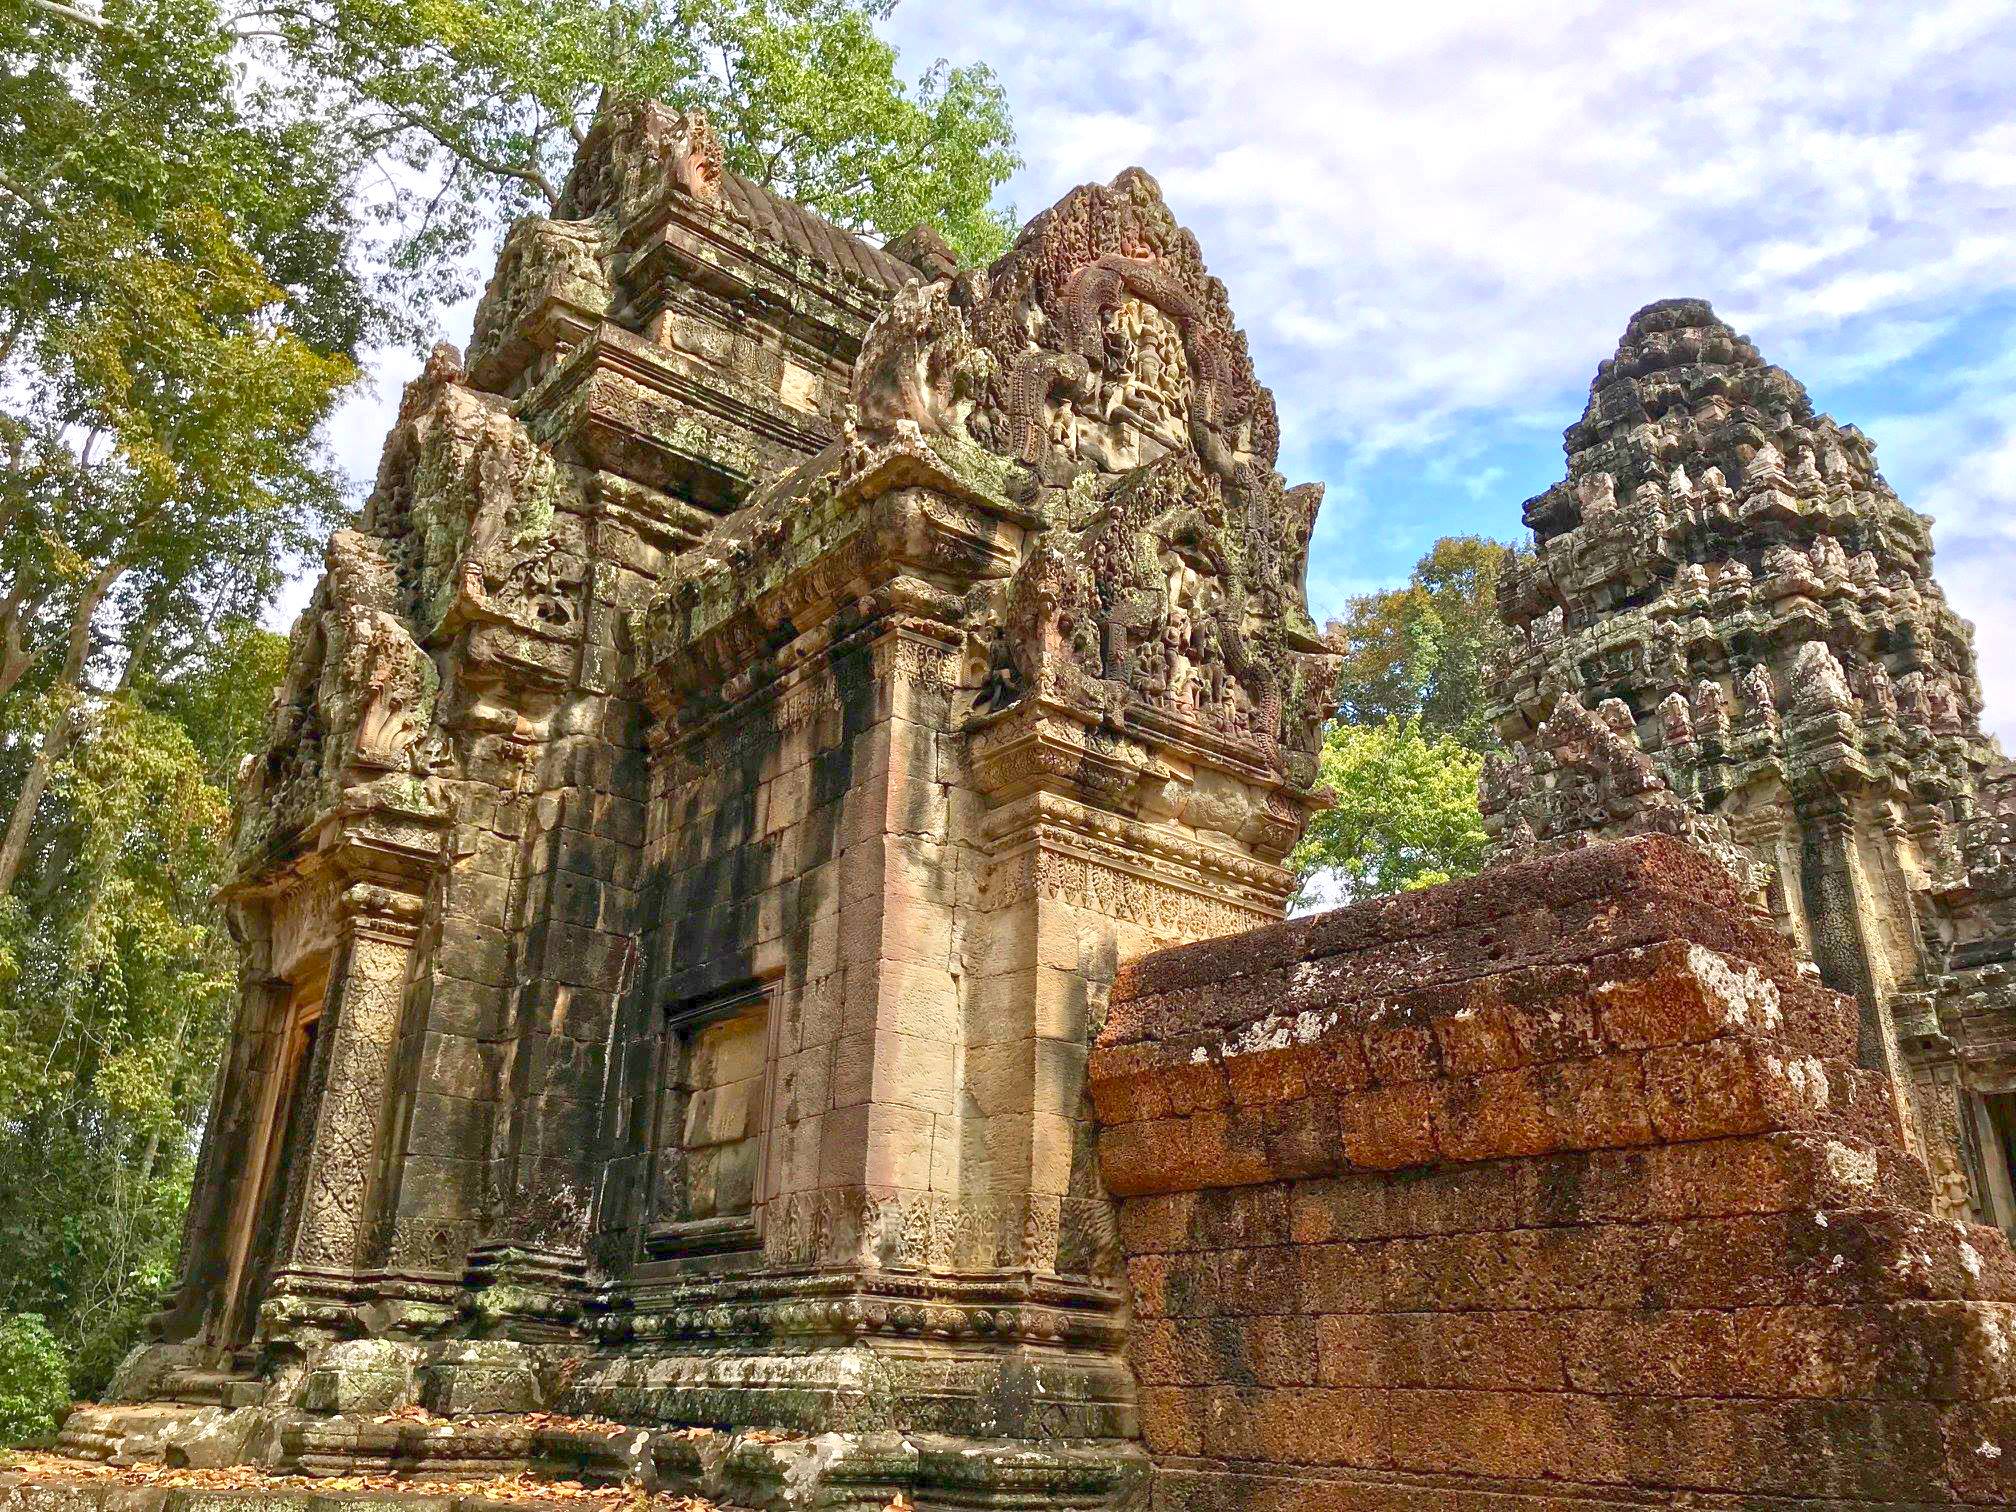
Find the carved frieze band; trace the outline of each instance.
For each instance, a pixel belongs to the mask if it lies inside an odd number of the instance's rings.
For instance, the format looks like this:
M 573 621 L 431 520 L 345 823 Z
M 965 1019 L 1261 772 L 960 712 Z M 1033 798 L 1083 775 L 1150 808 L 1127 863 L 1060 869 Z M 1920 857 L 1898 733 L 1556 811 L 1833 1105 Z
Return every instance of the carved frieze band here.
M 1239 897 L 1229 891 L 1214 895 L 1130 867 L 1046 846 L 1033 846 L 992 863 L 982 880 L 982 907 L 1000 908 L 1037 898 L 1053 900 L 1142 927 L 1157 938 L 1185 942 L 1235 933 L 1280 920 L 1281 908 L 1277 901 Z
M 1025 1268 L 1056 1275 L 1109 1278 L 1117 1272 L 1119 1253 L 1110 1206 L 1103 1201 L 1042 1195 L 962 1199 L 955 1194 L 854 1189 L 785 1195 L 771 1202 L 764 1224 L 765 1261 L 776 1266 L 836 1264 L 895 1270 L 982 1271 Z

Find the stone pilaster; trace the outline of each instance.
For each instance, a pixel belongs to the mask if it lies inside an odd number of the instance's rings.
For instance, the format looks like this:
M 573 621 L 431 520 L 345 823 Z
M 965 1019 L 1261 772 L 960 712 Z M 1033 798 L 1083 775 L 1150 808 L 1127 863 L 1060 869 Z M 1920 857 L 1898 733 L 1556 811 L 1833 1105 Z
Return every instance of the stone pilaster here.
M 316 1099 L 290 1181 L 288 1224 L 277 1256 L 271 1298 L 301 1298 L 304 1311 L 313 1309 L 312 1299 L 355 1301 L 382 1260 L 385 1231 L 381 1222 L 393 1092 L 392 1070 L 422 905 L 417 895 L 373 882 L 356 882 L 340 893 L 335 960 L 310 1080 Z M 275 1324 L 293 1310 L 282 1306 L 272 1313 Z

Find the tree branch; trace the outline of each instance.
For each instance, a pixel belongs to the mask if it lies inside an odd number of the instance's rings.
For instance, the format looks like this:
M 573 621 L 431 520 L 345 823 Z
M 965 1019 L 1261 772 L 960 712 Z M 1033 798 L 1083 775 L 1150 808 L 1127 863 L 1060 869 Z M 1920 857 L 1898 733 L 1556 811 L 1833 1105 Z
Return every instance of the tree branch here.
M 0 174 L 0 190 L 44 217 L 49 217 L 52 213 L 46 205 L 23 185 L 4 174 Z
M 547 200 L 550 208 L 558 208 L 561 196 L 544 173 L 536 167 L 517 167 L 485 158 L 464 142 L 458 142 L 427 119 L 396 105 L 380 101 L 394 116 L 404 120 L 409 127 L 431 138 L 447 151 L 480 170 L 497 176 L 514 179 L 535 187 Z
M 77 729 L 72 709 L 90 644 L 91 623 L 107 594 L 126 570 L 126 564 L 115 556 L 103 565 L 80 600 L 72 618 L 65 661 L 54 690 L 59 700 L 49 724 L 45 727 L 0 840 L 0 897 L 11 896 L 26 858 L 34 817 L 56 766 L 75 739 Z
M 0 700 L 10 693 L 37 658 L 25 647 L 22 631 L 23 612 L 27 599 L 27 585 L 24 581 L 16 583 L 0 606 L 0 636 L 4 636 L 4 645 L 0 645 Z
M 30 7 L 56 17 L 76 22 L 100 31 L 111 29 L 111 24 L 98 14 L 62 3 L 58 0 L 26 0 Z

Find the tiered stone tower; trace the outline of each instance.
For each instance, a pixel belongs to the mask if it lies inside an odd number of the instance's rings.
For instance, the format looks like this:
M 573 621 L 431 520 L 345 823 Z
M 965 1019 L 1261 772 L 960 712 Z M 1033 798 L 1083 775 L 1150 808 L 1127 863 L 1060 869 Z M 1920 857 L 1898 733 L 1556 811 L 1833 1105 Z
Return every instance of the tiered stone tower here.
M 577 1413 L 634 1423 L 847 1432 L 847 1453 L 770 1454 L 738 1496 L 823 1477 L 874 1507 L 926 1487 L 1103 1505 L 1139 1480 L 1116 1242 L 1093 1157 L 1084 1063 L 1120 958 L 1280 917 L 1333 672 L 1305 608 L 1303 562 L 1321 492 L 1276 475 L 1277 419 L 1218 284 L 1144 172 L 1073 191 L 990 269 L 961 273 L 928 231 L 878 250 L 727 171 L 707 122 L 644 105 L 609 112 L 584 145 L 558 215 L 512 231 L 465 361 L 443 348 L 407 392 L 363 521 L 330 542 L 328 570 L 297 630 L 267 749 L 245 768 L 233 913 L 245 950 L 244 1003 L 200 1167 L 178 1297 L 120 1384 L 126 1399 L 243 1406 L 235 1452 L 305 1468 L 449 1461 L 510 1466 L 557 1452 L 529 1428 L 438 1441 L 390 1413 Z M 137 1429 L 114 1408 L 74 1419 L 71 1443 L 103 1449 Z
M 1983 737 L 1970 627 L 1950 609 L 1931 573 L 1930 521 L 1906 507 L 1879 475 L 1868 438 L 1814 411 L 1803 388 L 1695 299 L 1655 303 L 1632 317 L 1615 357 L 1600 365 L 1583 418 L 1566 432 L 1567 476 L 1524 506 L 1536 549 L 1504 578 L 1500 606 L 1516 637 L 1498 724 L 1513 753 L 1487 770 L 1483 806 L 1501 849 L 1514 854 L 1598 835 L 1663 828 L 1717 847 L 1832 985 L 1861 1003 L 1863 1062 L 1895 1073 L 1942 1212 L 2011 1225 L 2008 1131 L 1997 1096 L 2016 1084 L 2016 1004 L 1994 963 L 2009 956 L 2008 890 L 2000 845 L 2000 747 Z

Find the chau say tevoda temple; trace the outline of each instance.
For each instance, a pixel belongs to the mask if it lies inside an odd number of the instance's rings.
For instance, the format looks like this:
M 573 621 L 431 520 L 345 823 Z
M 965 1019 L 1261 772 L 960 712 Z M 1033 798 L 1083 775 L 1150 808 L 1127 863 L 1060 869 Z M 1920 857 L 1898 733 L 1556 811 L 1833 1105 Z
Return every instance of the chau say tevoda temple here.
M 242 1002 L 202 1150 L 180 1283 L 106 1401 L 72 1414 L 65 1446 L 119 1463 L 264 1467 L 260 1484 L 152 1483 L 165 1509 L 314 1503 L 318 1477 L 370 1472 L 377 1504 L 476 1507 L 498 1475 L 787 1508 L 1844 1508 L 2003 1505 L 2016 1490 L 2016 1259 L 2011 1253 L 2007 839 L 1999 752 L 1981 736 L 1970 639 L 1931 581 L 1929 528 L 1883 485 L 1868 444 L 1694 301 L 1641 311 L 1567 439 L 1567 479 L 1525 506 L 1538 548 L 1507 576 L 1502 758 L 1483 794 L 1501 860 L 1479 878 L 1282 923 L 1336 677 L 1303 587 L 1321 490 L 1275 472 L 1280 423 L 1220 284 L 1146 172 L 1072 190 L 989 268 L 962 269 L 928 228 L 876 247 L 729 170 L 705 118 L 623 104 L 587 136 L 557 212 L 511 231 L 464 355 L 442 346 L 406 392 L 361 520 L 332 538 L 261 748 L 242 771 L 229 913 L 242 949 Z M 0 1488 L 9 1505 L 127 1507 L 120 1483 L 39 1474 Z

